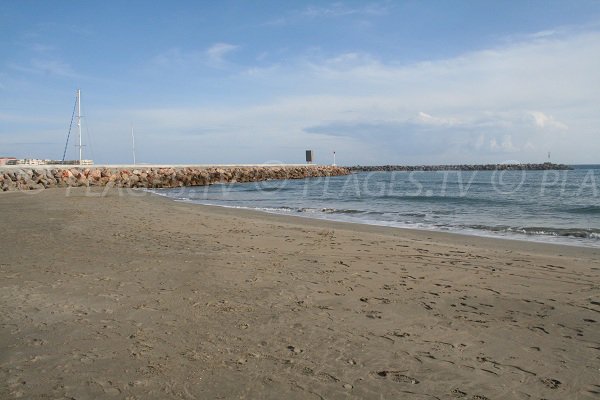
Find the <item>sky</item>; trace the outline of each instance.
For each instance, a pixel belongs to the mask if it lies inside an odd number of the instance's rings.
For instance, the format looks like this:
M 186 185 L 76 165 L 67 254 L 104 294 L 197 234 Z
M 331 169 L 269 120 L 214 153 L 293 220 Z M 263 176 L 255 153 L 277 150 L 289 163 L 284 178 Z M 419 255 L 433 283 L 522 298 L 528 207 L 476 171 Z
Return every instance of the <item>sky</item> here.
M 62 159 L 78 87 L 81 91 L 83 156 L 99 164 L 132 163 L 131 126 L 135 134 L 135 151 L 137 163 L 202 164 L 259 163 L 303 163 L 305 149 L 314 149 L 317 164 L 331 164 L 334 150 L 340 165 L 496 163 L 548 161 L 570 163 L 600 163 L 600 0 L 546 1 L 289 1 L 53 1 L 7 0 L 0 2 L 0 157 Z M 65 158 L 77 159 L 76 131 L 72 131 Z

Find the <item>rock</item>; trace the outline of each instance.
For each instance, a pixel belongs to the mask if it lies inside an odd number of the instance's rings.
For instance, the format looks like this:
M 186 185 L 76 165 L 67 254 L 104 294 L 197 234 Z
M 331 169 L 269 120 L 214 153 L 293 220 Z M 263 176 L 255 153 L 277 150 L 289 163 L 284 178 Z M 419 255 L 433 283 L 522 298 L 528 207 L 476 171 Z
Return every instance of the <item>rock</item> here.
M 135 185 L 137 185 L 140 180 L 139 176 L 137 175 L 132 175 L 129 179 L 130 182 L 132 186 Z
M 2 185 L 2 190 L 5 191 L 9 191 L 16 190 L 17 186 L 15 182 L 9 179 L 7 181 L 6 179 Z
M 28 186 L 26 186 L 28 190 L 38 190 L 45 189 L 44 185 L 38 183 L 31 182 L 26 185 Z
M 88 178 L 94 182 L 98 182 L 101 178 L 102 177 L 102 173 L 100 170 L 96 169 L 93 170 L 89 172 Z

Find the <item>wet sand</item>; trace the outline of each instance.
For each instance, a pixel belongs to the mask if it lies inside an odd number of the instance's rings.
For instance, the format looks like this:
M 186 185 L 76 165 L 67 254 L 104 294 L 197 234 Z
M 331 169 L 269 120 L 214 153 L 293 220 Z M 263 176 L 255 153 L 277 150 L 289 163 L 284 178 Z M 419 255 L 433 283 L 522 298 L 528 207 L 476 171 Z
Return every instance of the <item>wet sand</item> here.
M 596 399 L 600 397 L 600 250 L 328 222 L 180 203 L 146 193 L 109 191 L 103 198 L 81 189 L 50 189 L 35 193 L 1 193 L 0 201 L 0 398 L 39 399 L 172 399 L 258 398 L 273 399 Z

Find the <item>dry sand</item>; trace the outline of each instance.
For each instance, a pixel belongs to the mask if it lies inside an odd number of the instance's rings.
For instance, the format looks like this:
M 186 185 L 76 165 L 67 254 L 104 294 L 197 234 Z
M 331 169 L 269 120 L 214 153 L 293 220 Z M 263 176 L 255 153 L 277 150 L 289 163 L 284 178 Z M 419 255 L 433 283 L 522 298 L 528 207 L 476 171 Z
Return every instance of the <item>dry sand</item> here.
M 180 203 L 144 193 L 140 196 L 113 191 L 104 197 L 86 196 L 84 190 L 53 190 L 36 193 L 0 193 L 0 398 L 55 399 L 212 399 L 216 398 L 321 399 L 349 398 L 384 399 L 598 399 L 600 395 L 600 250 L 326 222 Z

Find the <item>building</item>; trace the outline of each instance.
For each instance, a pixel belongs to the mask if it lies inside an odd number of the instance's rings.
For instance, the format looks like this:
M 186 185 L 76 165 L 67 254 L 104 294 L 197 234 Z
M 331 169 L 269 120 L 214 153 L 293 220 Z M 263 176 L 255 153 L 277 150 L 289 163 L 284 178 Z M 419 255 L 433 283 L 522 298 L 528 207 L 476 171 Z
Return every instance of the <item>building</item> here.
M 0 165 L 30 165 L 28 166 L 37 165 L 87 165 L 85 166 L 93 165 L 93 160 L 81 160 L 81 162 L 78 160 L 67 160 L 63 161 L 59 160 L 35 159 L 18 159 L 11 157 L 0 158 Z M 6 162 L 2 162 L 3 159 Z
M 78 160 L 63 160 L 65 161 L 57 160 L 46 160 L 46 164 L 51 165 L 93 165 L 93 160 L 81 160 L 81 162 Z
M 5 165 L 9 165 L 11 161 L 16 160 L 16 158 L 12 157 L 0 157 L 0 166 Z
M 306 161 L 308 164 L 312 164 L 314 161 L 314 151 L 312 150 L 306 150 Z
M 9 165 L 42 165 L 46 164 L 46 160 L 38 159 L 14 159 L 7 163 Z

